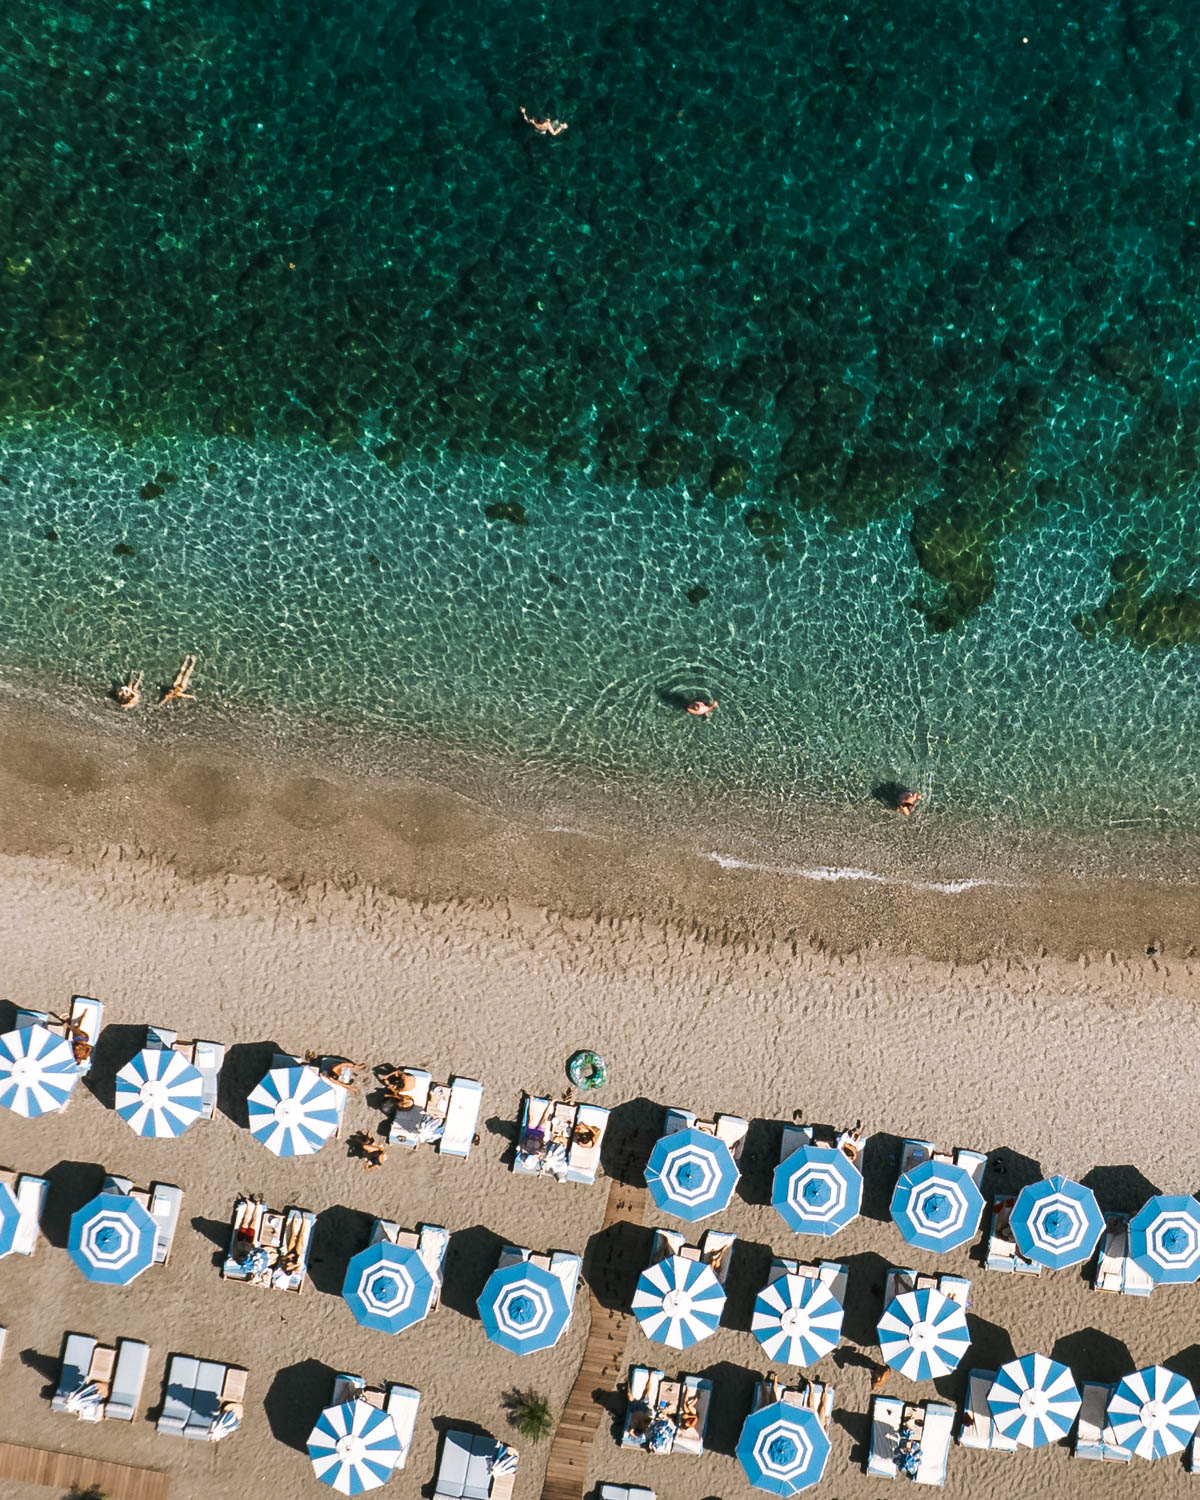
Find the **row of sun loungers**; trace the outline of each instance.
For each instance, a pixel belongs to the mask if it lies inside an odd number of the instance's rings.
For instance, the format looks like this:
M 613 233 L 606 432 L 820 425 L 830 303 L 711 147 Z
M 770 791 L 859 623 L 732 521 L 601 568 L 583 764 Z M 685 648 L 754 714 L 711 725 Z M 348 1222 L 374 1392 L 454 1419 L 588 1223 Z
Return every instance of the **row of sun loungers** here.
M 200 1440 L 214 1440 L 227 1431 L 236 1430 L 242 1419 L 247 1373 L 244 1369 L 212 1361 L 202 1361 L 188 1356 L 174 1355 L 167 1368 L 164 1397 L 157 1427 L 158 1433 Z
M 548 1175 L 556 1180 L 586 1184 L 594 1184 L 600 1163 L 602 1145 L 610 1111 L 588 1103 L 552 1102 L 549 1098 L 527 1094 L 523 1096 L 517 1149 L 511 1170 L 519 1175 Z
M 40 1235 L 40 1225 L 49 1188 L 48 1179 L 30 1174 L 20 1174 L 8 1169 L 0 1169 L 0 1186 L 8 1188 L 12 1193 L 17 1205 L 20 1217 L 14 1241 L 9 1253 L 31 1255 L 36 1248 Z
M 895 1398 L 875 1396 L 871 1408 L 871 1447 L 865 1471 L 877 1478 L 893 1478 L 903 1471 L 916 1482 L 940 1487 L 944 1485 L 955 1417 L 954 1408 L 943 1402 L 931 1400 L 918 1403 L 907 1403 Z M 915 1444 L 920 1456 L 909 1467 L 903 1467 L 906 1443 Z
M 178 1041 L 176 1032 L 166 1027 L 147 1026 L 145 1044 L 147 1048 L 176 1052 L 197 1069 L 203 1081 L 202 1099 L 204 1118 L 212 1119 L 215 1113 L 220 1073 L 224 1060 L 225 1048 L 216 1042 L 201 1040 L 186 1042 Z
M 450 1429 L 445 1433 L 437 1476 L 433 1493 L 435 1500 L 508 1500 L 512 1494 L 517 1468 L 517 1451 L 489 1436 Z
M 704 1452 L 704 1440 L 712 1391 L 712 1381 L 696 1375 L 681 1375 L 671 1381 L 666 1378 L 663 1371 L 635 1365 L 631 1370 L 627 1385 L 627 1412 L 620 1446 L 645 1449 L 652 1454 L 682 1453 L 698 1454 Z
M 134 1340 L 120 1340 L 115 1347 L 100 1345 L 95 1338 L 79 1334 L 67 1334 L 64 1346 L 59 1384 L 51 1401 L 52 1410 L 68 1413 L 83 1421 L 97 1422 L 103 1419 L 131 1421 L 139 1404 L 150 1351 L 145 1343 Z
M 712 1122 L 702 1121 L 692 1112 L 685 1109 L 667 1108 L 663 1135 L 670 1135 L 686 1129 L 694 1129 L 704 1134 L 712 1135 L 725 1142 L 736 1164 L 740 1159 L 750 1123 L 741 1117 L 717 1114 Z
M 300 1292 L 304 1283 L 315 1216 L 311 1211 L 292 1207 L 281 1213 L 270 1210 L 258 1199 L 239 1198 L 234 1207 L 229 1248 L 222 1266 L 222 1276 L 227 1279 L 280 1290 Z
M 435 1144 L 441 1155 L 466 1158 L 474 1144 L 482 1096 L 482 1084 L 473 1079 L 454 1077 L 446 1084 L 434 1084 L 430 1073 L 422 1069 L 406 1068 L 401 1086 L 406 1103 L 395 1106 L 386 1137 L 391 1144 L 414 1148 L 423 1143 Z
M 737 1239 L 735 1233 L 713 1230 L 706 1231 L 695 1246 L 687 1244 L 683 1233 L 667 1229 L 657 1229 L 654 1235 L 651 1263 L 676 1256 L 708 1265 L 721 1285 L 725 1284 L 732 1261 L 732 1251 Z
M 178 1223 L 183 1197 L 182 1189 L 169 1184 L 153 1183 L 148 1190 L 134 1189 L 129 1179 L 110 1174 L 105 1177 L 101 1192 L 129 1196 L 148 1212 L 154 1221 L 156 1233 L 153 1260 L 154 1265 L 164 1264 L 168 1261 Z

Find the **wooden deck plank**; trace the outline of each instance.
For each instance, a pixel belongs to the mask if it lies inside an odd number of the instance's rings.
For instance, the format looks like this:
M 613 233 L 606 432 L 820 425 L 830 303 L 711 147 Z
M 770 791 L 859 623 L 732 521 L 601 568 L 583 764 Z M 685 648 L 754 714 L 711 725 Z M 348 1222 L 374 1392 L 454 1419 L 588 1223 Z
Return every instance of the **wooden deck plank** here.
M 550 1449 L 541 1500 L 582 1500 L 591 1450 L 604 1410 L 592 1397 L 597 1386 L 615 1386 L 623 1370 L 631 1315 L 601 1304 L 593 1293 L 590 1297 L 590 1326 L 577 1375 L 560 1417 Z M 613 1181 L 610 1186 L 602 1231 L 625 1219 L 641 1224 L 645 1208 L 646 1190 Z
M 55 1488 L 64 1493 L 73 1486 L 84 1490 L 96 1486 L 111 1500 L 166 1500 L 170 1482 L 169 1475 L 161 1471 L 0 1441 L 0 1478 Z

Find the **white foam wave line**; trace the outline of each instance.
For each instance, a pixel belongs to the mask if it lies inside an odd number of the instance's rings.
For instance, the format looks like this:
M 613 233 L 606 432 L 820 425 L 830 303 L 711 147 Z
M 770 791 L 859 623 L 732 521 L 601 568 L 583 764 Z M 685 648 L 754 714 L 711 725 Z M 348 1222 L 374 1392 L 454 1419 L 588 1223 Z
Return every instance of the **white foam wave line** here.
M 702 856 L 724 869 L 738 869 L 827 883 L 846 882 L 859 882 L 931 891 L 940 894 L 955 895 L 980 887 L 1005 888 L 1020 888 L 1021 883 L 980 877 L 968 877 L 947 881 L 927 881 L 884 874 L 854 867 L 813 867 L 783 866 L 744 860 L 716 852 L 710 852 Z

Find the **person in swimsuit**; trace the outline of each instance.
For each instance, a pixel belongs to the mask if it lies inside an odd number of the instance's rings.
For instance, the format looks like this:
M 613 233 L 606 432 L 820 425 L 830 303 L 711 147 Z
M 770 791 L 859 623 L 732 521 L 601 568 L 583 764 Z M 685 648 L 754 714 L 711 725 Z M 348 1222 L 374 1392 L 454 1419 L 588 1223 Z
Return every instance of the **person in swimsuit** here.
M 523 119 L 538 132 L 556 137 L 562 134 L 569 128 L 567 122 L 556 120 L 549 117 L 537 118 L 529 116 L 524 106 L 522 106 L 520 112 Z
M 696 699 L 686 705 L 686 712 L 693 717 L 708 718 L 714 713 L 718 706 L 718 700 L 714 699 L 710 700 Z

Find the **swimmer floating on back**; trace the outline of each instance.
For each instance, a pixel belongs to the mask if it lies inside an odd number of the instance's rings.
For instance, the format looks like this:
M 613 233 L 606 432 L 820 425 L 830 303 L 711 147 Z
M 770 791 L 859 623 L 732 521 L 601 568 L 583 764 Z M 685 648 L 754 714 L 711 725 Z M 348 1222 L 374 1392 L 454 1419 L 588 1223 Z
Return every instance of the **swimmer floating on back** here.
M 522 118 L 538 132 L 556 137 L 564 133 L 569 128 L 568 123 L 547 117 L 543 118 L 536 118 L 529 116 L 524 106 L 521 106 L 520 111 Z

